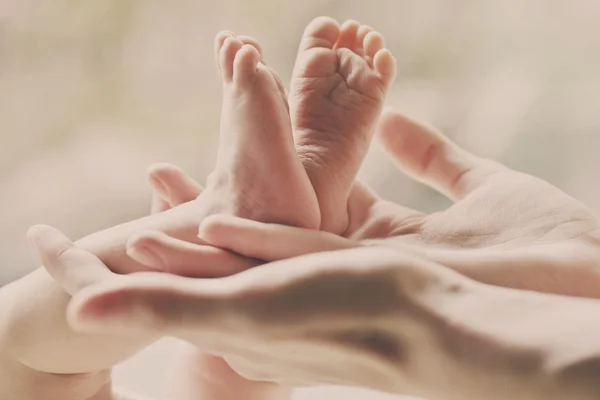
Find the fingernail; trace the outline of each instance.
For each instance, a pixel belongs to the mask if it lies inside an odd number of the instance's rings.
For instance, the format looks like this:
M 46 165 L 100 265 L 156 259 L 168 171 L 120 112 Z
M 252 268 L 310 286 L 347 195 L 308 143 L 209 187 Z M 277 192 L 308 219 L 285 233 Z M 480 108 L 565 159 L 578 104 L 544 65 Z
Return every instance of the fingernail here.
M 128 255 L 138 261 L 150 267 L 164 271 L 167 271 L 167 266 L 163 258 L 157 253 L 148 247 L 141 245 L 128 247 L 127 251 Z

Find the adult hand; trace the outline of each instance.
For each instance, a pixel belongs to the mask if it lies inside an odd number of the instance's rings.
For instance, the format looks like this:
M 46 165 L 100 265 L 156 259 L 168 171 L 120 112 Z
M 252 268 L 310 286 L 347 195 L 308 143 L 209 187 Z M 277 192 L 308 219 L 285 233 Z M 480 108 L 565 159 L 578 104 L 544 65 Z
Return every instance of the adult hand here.
M 450 141 L 438 132 L 391 110 L 383 116 L 378 128 L 378 136 L 403 172 L 420 180 L 453 199 L 456 203 L 446 210 L 428 215 L 383 201 L 360 187 L 349 206 L 355 210 L 353 224 L 346 236 L 357 239 L 395 238 L 385 244 L 410 246 L 425 256 L 450 267 L 476 280 L 495 285 L 561 294 L 596 297 L 600 296 L 600 235 L 598 219 L 586 206 L 543 180 L 512 170 L 492 161 L 474 156 Z
M 600 346 L 595 338 L 600 332 L 600 303 L 596 301 L 523 292 L 483 285 L 421 257 L 378 246 L 319 253 L 266 264 L 227 278 L 195 279 L 157 273 L 106 276 L 103 281 L 79 292 L 69 307 L 69 321 L 77 328 L 91 331 L 136 334 L 141 331 L 180 337 L 209 352 L 225 355 L 236 360 L 237 368 L 249 377 L 296 384 L 336 384 L 365 386 L 389 392 L 448 399 L 486 398 L 491 399 L 596 399 L 600 394 L 600 385 L 595 377 L 598 372 Z M 60 232 L 48 227 L 39 227 L 33 243 L 42 254 L 56 254 L 55 248 L 67 248 L 53 264 L 58 276 L 66 285 L 76 270 L 94 275 L 106 268 L 98 259 L 75 248 Z M 322 250 L 321 244 L 304 242 L 299 245 L 309 252 Z
M 186 344 L 179 349 L 179 353 L 175 360 L 174 369 L 171 374 L 173 380 L 169 386 L 173 398 L 184 400 L 189 399 L 236 399 L 242 397 L 249 400 L 266 400 L 285 399 L 290 397 L 290 389 L 267 382 L 250 381 L 237 374 L 222 357 L 203 352 L 193 345 Z M 161 212 L 194 200 L 202 193 L 202 187 L 177 167 L 167 163 L 160 163 L 152 166 L 149 170 L 149 181 L 153 190 L 152 207 L 152 213 Z M 129 245 L 128 250 L 129 254 L 141 260 L 153 260 L 158 254 L 142 246 L 135 246 Z M 211 251 L 211 247 L 203 246 L 192 247 L 195 251 L 199 250 L 204 256 Z M 226 275 L 228 270 L 218 270 L 218 262 L 214 271 L 210 273 L 217 276 Z M 185 244 L 182 249 L 182 257 L 187 257 L 186 249 L 191 245 L 186 242 L 181 242 Z M 130 243 L 136 243 L 135 237 Z M 167 240 L 174 240 L 167 236 L 166 236 Z M 61 282 L 68 283 L 68 279 Z M 248 261 L 250 267 L 253 263 Z
M 38 399 L 77 398 L 77 392 L 85 399 L 91 398 L 94 393 L 103 390 L 110 396 L 110 370 L 112 366 L 128 358 L 159 337 L 151 332 L 132 336 L 122 335 L 93 335 L 73 331 L 67 322 L 65 312 L 71 295 L 76 294 L 83 287 L 112 275 L 105 269 L 94 270 L 90 275 L 84 271 L 70 270 L 66 285 L 59 287 L 45 269 L 40 268 L 25 277 L 0 288 L 0 398 Z M 179 195 L 186 195 L 185 190 L 195 190 L 197 195 L 200 189 L 176 168 L 160 164 L 150 170 L 151 181 L 156 176 L 168 176 L 172 186 L 180 189 L 175 192 Z M 61 243 L 53 243 L 51 252 L 39 252 L 40 260 L 52 274 L 61 272 L 53 268 L 57 260 L 62 260 L 62 253 L 68 247 L 61 247 Z M 34 242 L 44 233 L 34 229 L 28 233 Z M 156 197 L 154 211 L 161 209 L 160 199 Z M 81 251 L 81 255 L 84 259 L 88 253 Z
M 543 180 L 510 169 L 495 162 L 474 156 L 450 141 L 435 130 L 394 111 L 386 111 L 377 129 L 379 137 L 402 171 L 442 192 L 456 202 L 446 210 L 428 215 L 382 199 L 361 183 L 356 184 L 347 205 L 350 217 L 350 227 L 344 235 L 349 241 L 337 240 L 341 248 L 372 243 L 415 252 L 481 282 L 501 286 L 577 296 L 600 297 L 600 225 L 595 215 L 584 205 Z M 183 243 L 156 235 L 148 243 L 167 263 L 196 264 L 203 256 L 187 247 L 187 257 L 180 257 Z M 238 251 L 231 236 L 210 243 L 222 248 Z M 246 236 L 235 243 L 261 240 L 264 247 L 273 247 L 276 243 L 259 236 Z M 277 240 L 277 245 L 289 247 L 295 245 Z M 321 233 L 312 232 L 313 237 L 319 239 Z

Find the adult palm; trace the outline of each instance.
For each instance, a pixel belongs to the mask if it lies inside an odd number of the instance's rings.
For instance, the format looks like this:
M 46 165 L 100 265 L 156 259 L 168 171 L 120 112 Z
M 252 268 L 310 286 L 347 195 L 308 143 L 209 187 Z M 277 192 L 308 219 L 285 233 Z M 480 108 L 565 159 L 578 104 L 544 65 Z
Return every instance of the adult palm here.
M 345 236 L 352 239 L 374 240 L 387 246 L 409 248 L 433 260 L 450 267 L 472 278 L 489 284 L 554 293 L 596 297 L 600 295 L 598 264 L 600 260 L 599 223 L 597 217 L 583 204 L 541 179 L 515 171 L 495 162 L 474 156 L 450 141 L 438 132 L 399 113 L 391 111 L 385 113 L 378 128 L 379 137 L 402 171 L 431 186 L 456 202 L 446 210 L 430 214 L 421 213 L 381 199 L 363 185 L 357 184 L 349 203 L 351 224 Z
M 348 200 L 349 225 L 343 237 L 321 232 L 254 223 L 242 223 L 234 218 L 210 218 L 201 226 L 200 238 L 208 243 L 251 258 L 269 261 L 304 254 L 309 251 L 328 250 L 376 244 L 413 253 L 439 263 L 481 282 L 499 286 L 586 297 L 600 297 L 600 272 L 597 266 L 600 260 L 600 226 L 597 217 L 583 204 L 541 179 L 515 171 L 493 161 L 477 157 L 464 150 L 435 130 L 394 111 L 386 111 L 378 127 L 378 136 L 403 172 L 433 187 L 456 202 L 448 209 L 429 215 L 382 199 L 364 185 L 357 182 Z M 155 233 L 141 236 L 130 242 L 132 247 L 144 245 L 159 254 L 163 264 L 174 269 L 192 269 L 203 257 L 201 247 L 170 238 L 163 234 Z

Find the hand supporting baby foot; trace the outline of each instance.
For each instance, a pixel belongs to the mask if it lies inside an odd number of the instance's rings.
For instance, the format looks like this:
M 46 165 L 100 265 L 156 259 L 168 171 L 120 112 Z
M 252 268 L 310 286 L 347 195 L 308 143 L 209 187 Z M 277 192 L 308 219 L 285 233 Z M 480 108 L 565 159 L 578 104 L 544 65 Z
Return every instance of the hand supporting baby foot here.
M 256 50 L 245 48 L 245 56 L 235 63 L 237 51 L 224 54 L 224 66 L 233 71 L 227 82 L 233 94 L 242 96 L 242 100 L 250 100 L 249 107 L 265 102 L 261 109 L 276 121 L 268 130 L 261 130 L 252 140 L 248 135 L 256 133 L 249 130 L 223 133 L 231 134 L 225 142 L 236 146 L 240 162 L 231 164 L 220 162 L 218 171 L 205 194 L 194 200 L 160 213 L 99 232 L 78 241 L 77 246 L 94 254 L 117 273 L 142 272 L 147 262 L 135 263 L 126 253 L 126 243 L 136 231 L 157 230 L 180 239 L 198 242 L 197 228 L 202 219 L 217 210 L 239 211 L 239 215 L 251 216 L 264 221 L 279 221 L 314 228 L 319 224 L 318 206 L 307 177 L 299 162 L 289 161 L 278 163 L 287 150 L 285 132 L 290 134 L 288 149 L 291 145 L 291 128 L 277 124 L 286 120 L 277 110 L 286 109 L 274 77 L 269 81 L 265 75 L 265 70 L 257 67 Z M 108 368 L 138 350 L 155 338 L 146 338 L 146 341 L 78 335 L 71 331 L 64 317 L 65 308 L 71 294 L 56 284 L 45 270 L 41 268 L 21 280 L 4 288 L 3 295 L 21 300 L 3 302 L 6 311 L 0 329 L 8 337 L 14 338 L 18 345 L 10 346 L 11 357 L 32 370 L 53 373 L 92 373 Z M 210 276 L 210 266 L 220 265 L 223 270 L 213 271 L 213 275 L 225 275 L 246 269 L 256 263 L 219 249 L 204 246 L 208 264 L 204 270 L 202 265 L 197 264 L 193 271 L 182 271 L 197 276 Z M 253 181 L 252 167 L 255 175 L 268 176 L 270 169 L 276 169 L 289 178 L 284 182 Z M 57 338 L 51 358 L 42 347 L 49 333 Z M 230 39 L 226 48 L 255 43 L 252 39 L 240 37 Z M 236 79 L 236 66 L 247 68 L 243 74 L 248 80 L 238 85 Z M 257 149 L 263 134 L 269 134 L 272 140 Z M 256 150 L 266 158 L 264 170 L 255 155 Z M 165 202 L 157 201 L 154 208 L 161 211 L 167 208 Z M 293 202 L 286 203 L 288 196 L 295 200 L 306 199 L 307 203 Z M 262 210 L 260 214 L 248 215 L 243 210 Z M 91 351 L 92 357 L 80 357 L 82 350 Z M 12 311 L 13 304 L 19 304 L 19 313 Z M 248 94 L 243 97 L 244 91 L 255 91 L 258 95 Z M 252 62 L 256 61 L 253 68 L 246 57 L 249 53 Z M 301 188 L 307 188 L 307 194 L 297 193 Z M 245 116 L 262 117 L 248 112 Z M 254 207 L 256 201 L 261 201 L 260 207 Z M 268 83 L 274 91 L 268 92 Z M 239 113 L 245 112 L 240 104 Z M 227 105 L 234 101 L 229 97 Z M 175 266 L 171 272 L 179 272 Z M 221 197 L 224 192 L 229 196 Z
M 347 208 L 339 205 L 346 204 L 356 175 L 369 147 L 376 122 L 380 114 L 386 94 L 394 79 L 396 71 L 395 59 L 385 47 L 383 37 L 371 28 L 354 21 L 348 21 L 341 26 L 333 19 L 320 17 L 310 23 L 303 34 L 291 84 L 291 89 L 289 97 L 291 118 L 296 148 L 317 195 L 321 212 L 321 229 L 338 234 L 344 233 L 348 225 Z
M 207 399 L 244 398 L 250 400 L 264 400 L 289 399 L 291 390 L 269 382 L 251 381 L 239 375 L 222 357 L 207 354 L 191 344 L 183 343 L 175 360 L 171 375 L 170 393 L 173 399 Z M 152 213 L 160 212 L 194 200 L 199 196 L 202 190 L 201 186 L 174 165 L 163 163 L 152 165 L 147 176 L 153 189 L 152 206 Z M 174 239 L 158 231 L 130 243 L 130 255 L 143 260 L 148 250 L 157 257 L 162 253 L 156 250 L 164 242 L 173 243 Z M 174 259 L 162 259 L 163 264 L 179 265 L 180 270 L 193 271 L 194 266 L 188 254 L 184 251 L 176 255 Z M 232 264 L 222 264 L 223 257 L 214 260 L 214 268 L 206 271 L 213 276 L 231 275 L 237 271 L 227 270 Z M 206 257 L 211 248 L 196 246 L 202 249 L 202 257 Z M 193 248 L 189 242 L 180 242 L 189 248 Z M 69 280 L 63 280 L 66 285 Z
M 206 219 L 201 227 L 201 238 L 204 242 L 247 256 L 265 260 L 274 259 L 269 252 L 279 252 L 277 257 L 291 257 L 302 253 L 303 243 L 309 243 L 312 251 L 326 251 L 373 244 L 390 247 L 435 261 L 475 280 L 492 285 L 573 296 L 600 298 L 600 221 L 586 206 L 546 182 L 469 153 L 432 128 L 394 111 L 383 114 L 379 129 L 379 136 L 401 170 L 456 200 L 450 208 L 429 215 L 382 199 L 363 185 L 356 183 L 349 202 L 350 225 L 344 238 L 326 233 L 303 230 L 301 236 L 288 235 L 286 239 L 284 232 L 301 232 L 288 226 L 283 230 L 271 224 L 262 224 L 263 228 L 253 229 L 257 222 L 244 221 L 239 224 L 228 223 L 232 218 L 214 217 Z M 179 253 L 172 243 L 164 255 L 166 259 L 177 259 Z M 188 254 L 198 254 L 192 249 L 188 249 Z M 155 249 L 163 252 L 164 246 Z M 227 224 L 237 229 L 227 229 Z
M 388 50 L 384 49 L 382 35 L 351 20 L 341 27 L 329 18 L 317 18 L 307 27 L 303 36 L 295 69 L 290 98 L 294 137 L 299 156 L 314 187 L 321 211 L 321 229 L 340 234 L 346 231 L 349 223 L 347 205 L 355 175 L 368 149 L 375 123 L 379 115 L 385 95 L 395 76 L 395 61 Z M 216 56 L 224 81 L 224 100 L 222 132 L 218 166 L 205 193 L 199 200 L 221 199 L 220 206 L 211 206 L 215 213 L 232 214 L 262 221 L 287 220 L 286 224 L 300 226 L 299 220 L 318 220 L 318 210 L 313 210 L 312 192 L 307 189 L 303 174 L 298 172 L 296 155 L 290 153 L 287 117 L 281 112 L 286 103 L 281 100 L 282 90 L 278 78 L 259 61 L 261 55 L 253 50 L 248 38 L 242 42 L 229 32 L 223 32 L 216 37 Z M 156 248 L 162 260 L 142 259 L 139 254 L 131 254 L 135 259 L 156 267 L 160 265 L 170 266 L 172 272 L 188 274 L 198 269 L 199 260 L 211 261 L 202 264 L 217 266 L 214 272 L 231 273 L 245 267 L 229 255 L 223 258 L 223 251 L 204 246 L 187 246 L 187 252 L 166 234 L 155 232 L 136 236 L 130 243 L 130 248 L 141 247 Z M 269 123 L 268 129 L 257 125 L 262 118 Z M 245 68 L 236 76 L 233 69 L 237 66 Z M 294 210 L 298 211 L 298 217 L 284 215 Z M 276 139 L 270 142 L 261 132 L 268 134 Z M 264 180 L 266 176 L 272 177 L 270 182 Z M 293 196 L 301 188 L 299 197 Z
M 320 215 L 316 196 L 306 173 L 295 151 L 283 86 L 276 73 L 262 63 L 258 44 L 251 38 L 240 38 L 229 32 L 220 32 L 215 39 L 215 56 L 223 82 L 223 101 L 221 135 L 216 169 L 210 177 L 202 195 L 190 202 L 194 211 L 188 211 L 188 217 L 177 214 L 172 219 L 178 219 L 185 223 L 186 233 L 183 238 L 178 231 L 164 231 L 144 232 L 133 236 L 127 245 L 129 256 L 142 263 L 163 270 L 168 266 L 168 271 L 177 274 L 199 276 L 222 276 L 232 274 L 256 265 L 255 261 L 237 257 L 225 251 L 208 246 L 189 247 L 195 251 L 206 267 L 198 268 L 199 263 L 186 263 L 189 257 L 165 260 L 146 250 L 158 243 L 166 246 L 174 240 L 170 236 L 197 243 L 197 227 L 201 220 L 214 213 L 234 215 L 264 222 L 273 222 L 313 229 L 319 228 Z M 176 207 L 168 212 L 175 213 L 188 204 Z M 194 228 L 191 232 L 189 222 L 196 222 Z M 165 189 L 156 184 L 157 191 Z M 179 177 L 180 181 L 189 178 Z
M 128 277 L 116 275 L 88 288 L 72 301 L 69 316 L 76 327 L 95 332 L 154 332 L 182 338 L 204 349 L 235 355 L 246 374 L 295 385 L 334 384 L 368 387 L 393 393 L 432 398 L 548 399 L 551 392 L 553 399 L 597 399 L 600 393 L 597 377 L 600 354 L 593 335 L 599 331 L 598 303 L 593 301 L 504 289 L 476 283 L 425 258 L 373 246 L 366 248 L 335 251 L 280 260 L 228 278 L 201 280 L 152 273 Z M 280 234 L 292 233 L 293 239 L 323 234 L 319 241 L 300 242 L 300 247 L 311 253 L 321 250 L 324 239 L 339 237 L 328 233 L 242 220 L 257 232 L 266 227 L 274 242 L 281 242 Z M 99 261 L 90 264 L 85 253 L 67 253 L 59 268 L 86 270 L 89 274 L 106 269 Z M 243 396 L 207 397 L 214 398 L 275 399 L 271 396 L 256 397 L 244 392 Z M 261 241 L 255 241 L 256 249 L 262 255 L 269 251 Z M 62 235 L 55 230 L 53 241 Z

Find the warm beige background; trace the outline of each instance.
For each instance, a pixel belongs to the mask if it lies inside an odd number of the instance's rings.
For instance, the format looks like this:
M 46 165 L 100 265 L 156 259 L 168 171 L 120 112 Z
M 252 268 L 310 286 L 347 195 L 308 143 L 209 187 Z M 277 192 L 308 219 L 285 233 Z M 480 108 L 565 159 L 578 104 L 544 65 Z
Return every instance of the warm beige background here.
M 218 78 L 212 63 L 212 36 L 222 28 L 254 35 L 264 44 L 267 60 L 288 81 L 299 35 L 307 22 L 316 15 L 358 19 L 381 30 L 399 62 L 400 74 L 388 104 L 429 120 L 469 149 L 545 178 L 600 211 L 600 191 L 597 184 L 600 114 L 600 3 L 596 0 L 354 0 L 227 0 L 223 1 L 181 0 L 0 0 L 0 242 L 3 266 L 0 270 L 0 284 L 19 277 L 36 266 L 23 235 L 29 225 L 42 222 L 55 225 L 75 237 L 148 212 L 148 192 L 143 173 L 149 162 L 166 160 L 180 164 L 201 180 L 211 168 L 217 138 L 220 97 Z M 383 195 L 429 212 L 448 204 L 442 197 L 399 176 L 375 145 L 362 173 Z M 169 351 L 167 344 L 144 356 L 160 361 Z M 139 384 L 129 365 L 119 376 L 131 385 Z M 147 374 L 159 374 L 162 364 L 142 362 L 137 370 L 158 365 Z M 323 393 L 324 398 L 348 398 L 345 393 Z

